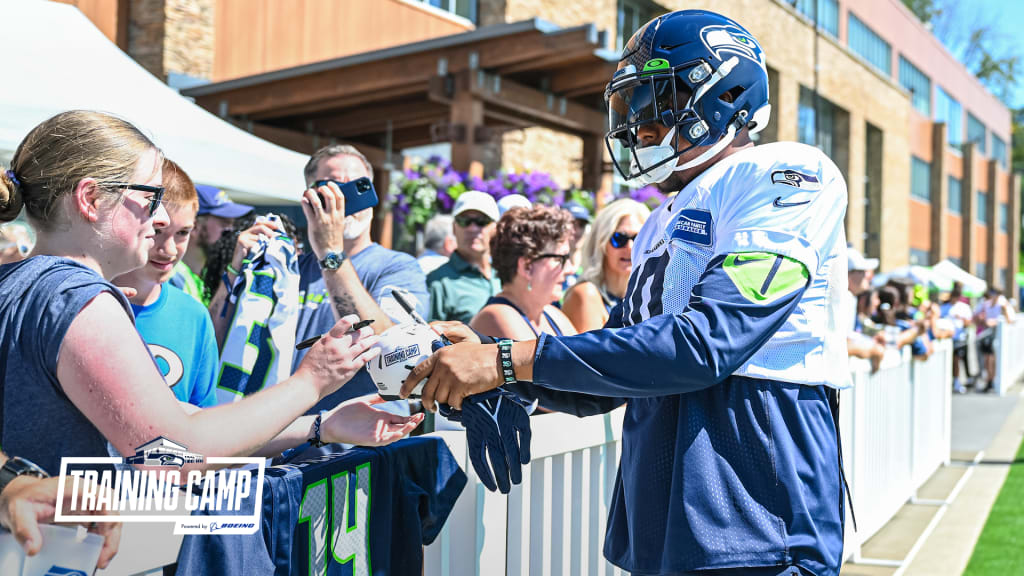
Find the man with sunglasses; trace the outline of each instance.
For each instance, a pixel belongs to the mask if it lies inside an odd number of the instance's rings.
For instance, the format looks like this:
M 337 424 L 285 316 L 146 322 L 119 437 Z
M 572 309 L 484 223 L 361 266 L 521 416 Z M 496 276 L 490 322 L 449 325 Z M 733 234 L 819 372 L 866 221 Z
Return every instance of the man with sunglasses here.
M 501 284 L 491 266 L 490 243 L 499 215 L 497 203 L 490 195 L 477 191 L 468 191 L 459 196 L 453 210 L 454 225 L 453 229 L 456 240 L 456 249 L 446 263 L 426 276 L 430 295 L 430 309 L 429 320 L 453 320 L 468 323 L 490 298 L 501 290 Z
M 650 214 L 634 243 L 628 292 L 605 328 L 563 338 L 544 334 L 537 341 L 480 343 L 466 329 L 448 327 L 448 338 L 465 342 L 443 348 L 413 370 L 402 389 L 405 394 L 427 375 L 421 401 L 430 410 L 439 402 L 459 408 L 466 397 L 502 386 L 539 399 L 542 405 L 584 416 L 625 404 L 620 466 L 612 497 L 603 555 L 612 563 L 634 574 L 745 576 L 838 576 L 842 558 L 844 520 L 843 487 L 838 436 L 837 390 L 849 386 L 842 294 L 846 291 L 845 182 L 835 164 L 816 148 L 790 141 L 755 146 L 750 137 L 769 122 L 768 79 L 762 48 L 748 31 L 730 19 L 708 11 L 683 10 L 655 18 L 629 39 L 606 92 L 610 129 L 606 137 L 614 159 L 627 152 L 629 166 L 618 166 L 624 177 L 676 193 Z

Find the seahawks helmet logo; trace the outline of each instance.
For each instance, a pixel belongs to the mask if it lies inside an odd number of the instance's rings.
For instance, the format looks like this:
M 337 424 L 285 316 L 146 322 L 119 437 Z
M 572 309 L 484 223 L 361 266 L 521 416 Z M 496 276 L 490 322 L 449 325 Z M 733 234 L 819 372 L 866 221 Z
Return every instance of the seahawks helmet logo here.
M 717 58 L 722 61 L 726 60 L 729 54 L 734 54 L 753 61 L 762 67 L 765 67 L 764 55 L 760 46 L 754 38 L 747 32 L 735 25 L 710 25 L 703 28 L 700 33 L 702 41 L 709 51 Z

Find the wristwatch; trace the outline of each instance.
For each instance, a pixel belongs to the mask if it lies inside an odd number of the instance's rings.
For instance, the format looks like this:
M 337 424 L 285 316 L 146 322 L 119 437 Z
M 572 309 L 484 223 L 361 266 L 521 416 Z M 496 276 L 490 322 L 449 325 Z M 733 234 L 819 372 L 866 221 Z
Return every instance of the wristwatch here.
M 8 459 L 4 465 L 0 468 L 0 494 L 9 483 L 19 476 L 27 475 L 39 478 L 45 478 L 50 477 L 48 473 L 36 464 L 26 459 L 18 457 L 13 457 Z
M 322 270 L 338 270 L 346 258 L 344 252 L 340 251 L 328 251 L 323 259 L 319 260 L 319 265 Z

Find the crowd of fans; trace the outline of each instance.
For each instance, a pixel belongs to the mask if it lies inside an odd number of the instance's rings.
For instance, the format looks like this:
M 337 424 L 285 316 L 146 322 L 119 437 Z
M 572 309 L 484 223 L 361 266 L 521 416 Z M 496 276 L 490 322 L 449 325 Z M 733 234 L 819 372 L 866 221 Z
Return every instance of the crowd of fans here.
M 878 370 L 888 351 L 898 351 L 909 345 L 913 358 L 925 360 L 933 353 L 935 340 L 952 338 L 954 358 L 952 369 L 954 391 L 963 395 L 971 388 L 983 393 L 992 389 L 996 374 L 996 351 L 994 345 L 997 327 L 1000 322 L 1013 323 L 1015 319 L 1014 307 L 998 288 L 990 287 L 974 304 L 965 296 L 962 282 L 953 282 L 951 290 L 945 293 L 916 283 L 910 278 L 891 277 L 881 286 L 872 287 L 874 276 L 879 264 L 877 259 L 867 258 L 852 246 L 848 250 L 848 290 L 846 307 L 849 332 L 847 340 L 849 356 L 869 360 L 872 371 Z
M 486 192 L 466 191 L 457 198 L 451 214 L 435 216 L 424 228 L 424 251 L 416 257 L 381 246 L 369 237 L 373 207 L 346 216 L 339 184 L 374 175 L 369 162 L 355 147 L 334 145 L 315 152 L 304 169 L 305 189 L 295 189 L 309 228 L 305 250 L 294 223 L 285 216 L 257 215 L 255 207 L 233 202 L 222 190 L 193 183 L 184 169 L 165 157 L 144 134 L 123 120 L 94 112 L 65 112 L 41 124 L 26 138 L 0 182 L 0 256 L 0 287 L 0 333 L 8 368 L 2 377 L 6 408 L 49 414 L 44 427 L 27 423 L 5 437 L 4 451 L 36 461 L 49 474 L 57 473 L 60 456 L 94 456 L 129 452 L 155 434 L 168 435 L 205 454 L 277 456 L 308 439 L 313 423 L 331 443 L 383 444 L 404 436 L 423 420 L 403 402 L 383 404 L 368 399 L 376 390 L 361 368 L 372 356 L 375 335 L 409 318 L 392 300 L 398 290 L 430 321 L 459 321 L 491 336 L 530 341 L 541 334 L 570 335 L 601 328 L 628 289 L 633 243 L 651 210 L 635 200 L 617 199 L 592 214 L 582 205 L 542 206 L 514 194 L 498 202 Z M 955 390 L 989 390 L 996 373 L 993 340 L 998 322 L 1014 322 L 1013 306 L 994 288 L 972 307 L 958 283 L 948 294 L 935 294 L 900 278 L 872 287 L 879 261 L 848 249 L 848 347 L 850 356 L 865 359 L 877 371 L 887 354 L 908 345 L 914 358 L 928 358 L 937 339 L 953 338 L 956 357 L 953 368 Z M 281 288 L 279 312 L 292 315 L 289 323 L 258 316 L 251 321 L 288 352 L 282 373 L 226 399 L 216 394 L 237 313 L 239 287 L 255 290 L 252 259 L 272 241 L 284 242 L 295 292 Z M 323 336 L 313 347 L 291 352 L 297 342 Z M 349 333 L 356 319 L 373 319 L 371 326 Z M 24 206 L 31 226 L 15 219 Z M 11 516 L 0 498 L 0 520 Z M 65 134 L 85 134 L 70 145 Z

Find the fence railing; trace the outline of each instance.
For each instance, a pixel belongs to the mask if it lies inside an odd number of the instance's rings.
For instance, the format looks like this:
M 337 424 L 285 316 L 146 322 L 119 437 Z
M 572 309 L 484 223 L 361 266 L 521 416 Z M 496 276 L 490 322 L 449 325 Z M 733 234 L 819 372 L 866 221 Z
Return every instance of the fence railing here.
M 1012 324 L 1000 322 L 996 329 L 996 334 L 994 345 L 996 356 L 996 374 L 994 380 L 994 389 L 997 394 L 1004 395 L 1024 370 L 1024 321 L 1018 321 Z
M 524 481 L 506 497 L 488 492 L 478 481 L 466 456 L 464 435 L 458 432 L 440 432 L 471 478 L 439 538 L 427 549 L 425 574 L 463 576 L 486 574 L 531 575 L 617 575 L 623 573 L 606 562 L 601 554 L 609 501 L 618 461 L 622 414 L 621 408 L 609 414 L 582 419 L 556 414 L 533 418 L 532 463 L 524 468 Z M 878 531 L 938 468 L 949 460 L 952 342 L 940 341 L 927 361 L 911 360 L 908 349 L 892 350 L 878 371 L 870 374 L 869 366 L 855 361 L 851 368 L 855 386 L 841 394 L 840 426 L 846 474 L 851 486 L 859 530 L 847 525 L 846 556 L 859 556 L 861 544 Z

